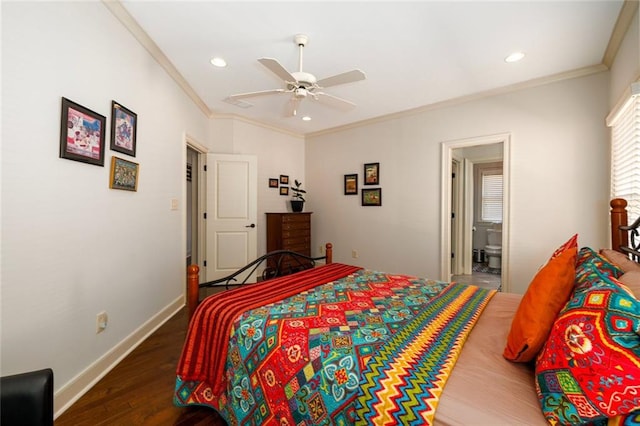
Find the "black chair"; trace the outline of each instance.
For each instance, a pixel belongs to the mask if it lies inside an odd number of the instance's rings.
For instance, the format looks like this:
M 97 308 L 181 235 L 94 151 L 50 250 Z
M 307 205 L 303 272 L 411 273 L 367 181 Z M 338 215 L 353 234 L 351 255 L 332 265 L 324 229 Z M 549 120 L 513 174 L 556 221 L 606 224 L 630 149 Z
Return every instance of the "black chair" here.
M 53 426 L 53 372 L 50 368 L 36 371 L 13 375 L 0 378 L 0 425 L 5 426 Z

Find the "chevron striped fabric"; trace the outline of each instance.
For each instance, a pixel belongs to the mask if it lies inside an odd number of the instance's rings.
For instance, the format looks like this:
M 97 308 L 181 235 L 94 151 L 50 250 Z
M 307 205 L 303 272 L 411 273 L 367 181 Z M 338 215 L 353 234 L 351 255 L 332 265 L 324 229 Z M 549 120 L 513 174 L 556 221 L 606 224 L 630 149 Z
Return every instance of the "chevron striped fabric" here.
M 364 370 L 356 406 L 357 425 L 432 425 L 440 395 L 468 335 L 484 308 L 496 291 L 483 289 L 473 286 L 451 285 L 429 304 L 413 321 L 387 341 L 371 359 Z

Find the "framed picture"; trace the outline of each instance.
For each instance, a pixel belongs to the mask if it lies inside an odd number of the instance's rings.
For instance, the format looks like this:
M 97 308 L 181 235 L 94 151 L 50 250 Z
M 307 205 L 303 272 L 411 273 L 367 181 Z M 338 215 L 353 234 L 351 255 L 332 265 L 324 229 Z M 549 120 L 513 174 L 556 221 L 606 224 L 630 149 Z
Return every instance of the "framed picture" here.
M 370 189 L 362 188 L 362 206 L 381 206 L 381 188 Z
M 379 185 L 380 182 L 379 177 L 379 163 L 368 163 L 364 165 L 364 185 Z
M 122 153 L 135 157 L 136 153 L 137 121 L 137 115 L 115 101 L 112 101 L 111 132 L 111 140 L 110 149 Z
M 281 186 L 279 192 L 280 190 L 280 195 L 285 195 L 285 196 L 289 195 L 289 187 L 287 186 Z
M 344 174 L 344 195 L 357 195 L 358 191 L 358 174 Z
M 104 166 L 105 134 L 106 118 L 99 114 L 63 97 L 62 102 L 60 146 L 60 150 L 59 157 L 71 160 L 84 162 L 95 165 Z
M 278 188 L 278 179 L 276 178 L 270 178 L 269 181 L 269 188 Z
M 118 189 L 132 191 L 137 191 L 139 168 L 139 164 L 118 157 L 112 156 L 111 162 L 110 183 L 109 187 L 113 189 Z
M 289 183 L 289 176 L 287 175 L 280 175 L 279 179 L 279 183 L 283 185 L 288 185 Z

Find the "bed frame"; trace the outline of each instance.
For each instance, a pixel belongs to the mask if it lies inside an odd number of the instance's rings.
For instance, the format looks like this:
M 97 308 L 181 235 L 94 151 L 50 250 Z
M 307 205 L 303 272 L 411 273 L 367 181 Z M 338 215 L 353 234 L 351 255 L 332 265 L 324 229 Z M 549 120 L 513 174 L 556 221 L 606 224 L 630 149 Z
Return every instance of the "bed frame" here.
M 290 251 L 280 250 L 268 253 L 260 257 L 236 272 L 226 277 L 205 283 L 199 285 L 199 268 L 196 264 L 187 267 L 187 304 L 190 318 L 199 303 L 199 288 L 210 288 L 223 287 L 227 290 L 231 287 L 252 284 L 245 281 L 253 274 L 260 265 L 268 261 L 270 265 L 277 265 L 273 267 L 269 266 L 263 270 L 262 280 L 270 279 L 297 271 L 314 267 L 317 261 L 323 260 L 329 265 L 333 260 L 331 243 L 326 243 L 326 256 L 314 258 Z M 612 248 L 628 255 L 636 261 L 640 261 L 640 217 L 632 224 L 628 226 L 627 200 L 616 198 L 610 201 L 611 235 Z M 249 270 L 243 281 L 237 281 L 237 277 Z M 284 267 L 284 265 L 295 265 L 292 271 L 290 266 Z
M 638 230 L 640 227 L 640 217 L 636 219 L 634 223 L 628 225 L 627 201 L 621 198 L 611 199 L 610 205 L 611 207 L 610 215 L 611 219 L 611 239 L 612 249 L 616 250 L 628 255 L 637 262 L 640 262 L 640 234 Z
M 200 284 L 199 277 L 199 266 L 191 264 L 187 268 L 187 302 L 189 318 L 190 319 L 199 303 L 199 290 L 202 288 L 218 288 L 223 287 L 228 290 L 231 287 L 254 284 L 252 283 L 247 283 L 248 278 L 256 271 L 258 267 L 264 263 L 269 265 L 262 272 L 262 281 L 297 272 L 315 267 L 317 262 L 323 260 L 325 264 L 329 264 L 333 262 L 333 257 L 332 244 L 328 242 L 325 246 L 325 256 L 317 257 L 312 257 L 291 251 L 287 250 L 279 250 L 270 252 L 258 258 L 232 274 L 222 278 Z M 244 280 L 240 281 L 236 278 L 246 273 Z

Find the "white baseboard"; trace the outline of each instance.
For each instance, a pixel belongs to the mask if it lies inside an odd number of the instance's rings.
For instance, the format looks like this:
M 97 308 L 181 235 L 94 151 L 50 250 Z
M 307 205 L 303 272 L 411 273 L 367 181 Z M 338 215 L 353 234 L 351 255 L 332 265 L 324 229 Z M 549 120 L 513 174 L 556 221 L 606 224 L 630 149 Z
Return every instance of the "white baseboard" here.
M 184 296 L 181 295 L 142 325 L 104 355 L 59 389 L 54 396 L 54 418 L 58 417 L 91 388 L 123 359 L 148 337 L 181 309 L 185 306 Z

